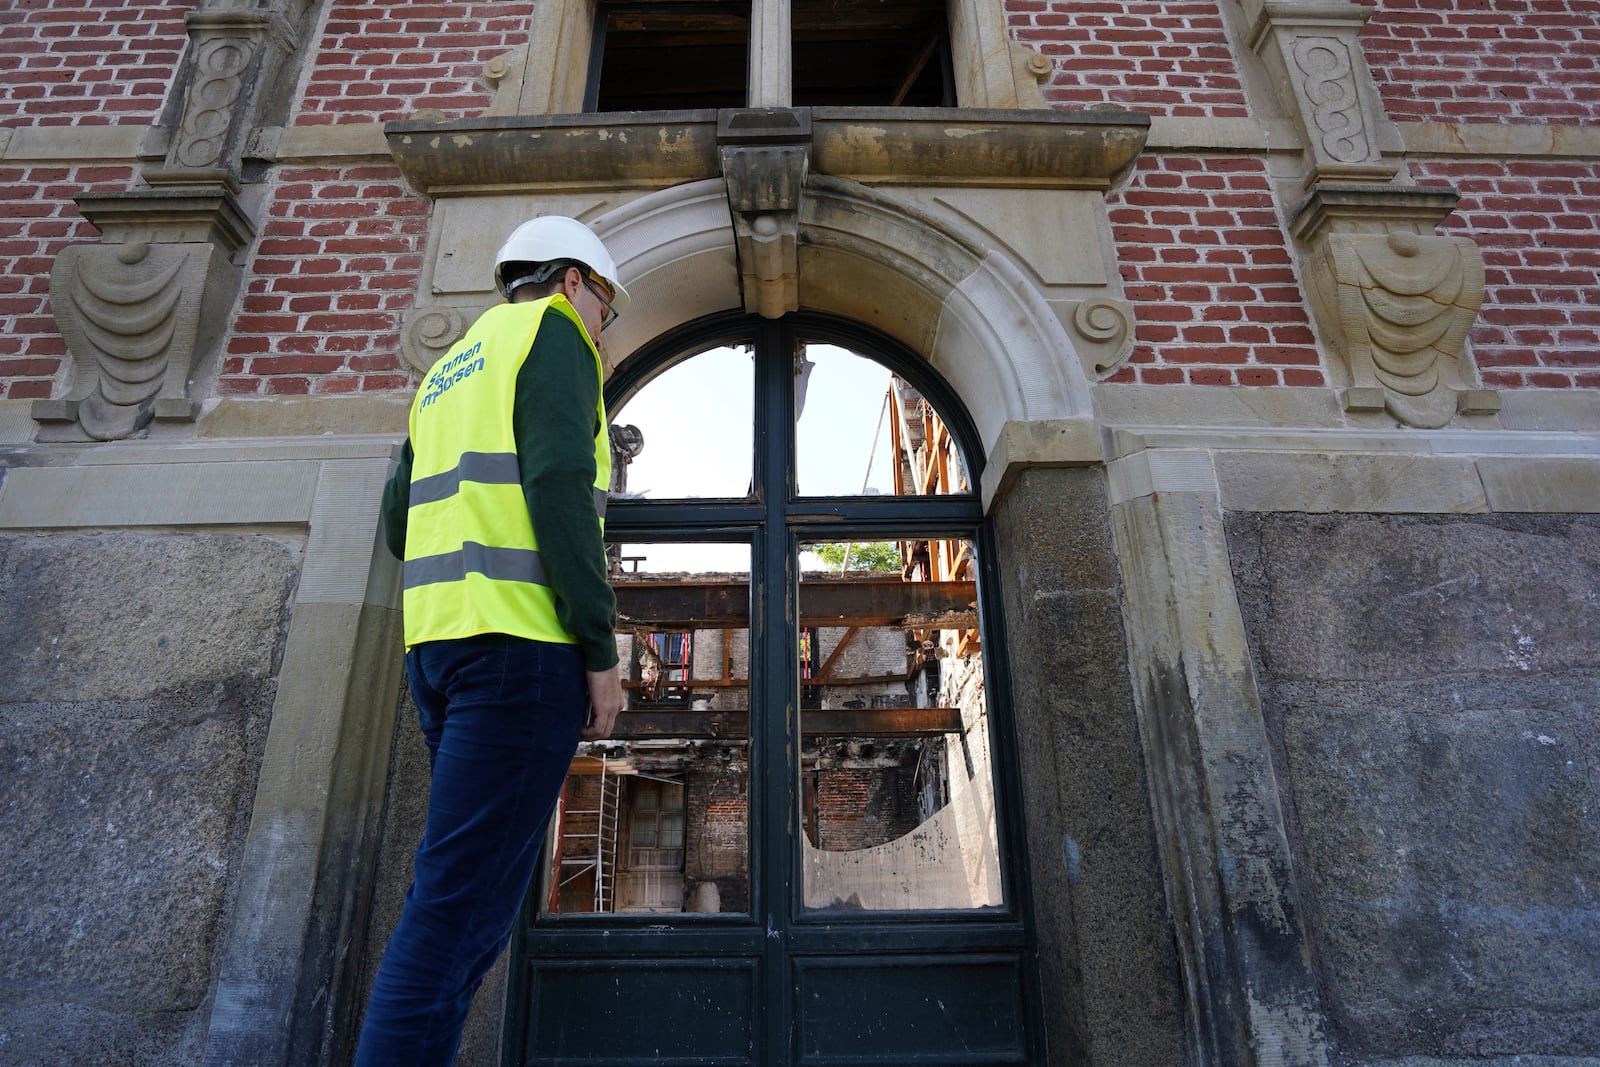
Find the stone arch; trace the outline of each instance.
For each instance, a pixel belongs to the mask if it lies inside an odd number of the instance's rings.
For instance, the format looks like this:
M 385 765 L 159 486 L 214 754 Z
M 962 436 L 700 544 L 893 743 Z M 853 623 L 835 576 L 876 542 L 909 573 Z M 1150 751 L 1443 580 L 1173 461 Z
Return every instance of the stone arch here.
M 1002 250 L 988 246 L 968 224 L 851 180 L 814 175 L 808 177 L 799 216 L 801 308 L 841 316 L 879 329 L 925 357 L 954 390 L 975 421 L 984 449 L 994 448 L 1006 423 L 1092 417 L 1091 388 L 1069 335 L 1022 268 Z M 669 329 L 705 315 L 740 308 L 739 275 L 725 183 L 713 178 L 651 193 L 589 220 L 607 242 L 640 312 L 623 318 L 606 336 L 610 366 Z

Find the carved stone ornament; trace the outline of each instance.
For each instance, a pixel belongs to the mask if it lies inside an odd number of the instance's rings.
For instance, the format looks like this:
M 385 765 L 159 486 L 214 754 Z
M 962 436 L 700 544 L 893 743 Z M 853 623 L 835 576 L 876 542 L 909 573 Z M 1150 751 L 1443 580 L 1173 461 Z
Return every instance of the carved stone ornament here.
M 142 169 L 143 177 L 153 184 L 192 184 L 231 180 L 238 172 L 239 158 L 260 106 L 265 89 L 272 84 L 296 47 L 296 34 L 285 11 L 271 8 L 295 6 L 283 1 L 258 8 L 240 8 L 212 0 L 185 18 L 191 46 L 178 83 L 187 82 L 178 113 L 178 121 L 161 160 Z
M 82 245 L 66 248 L 57 258 L 52 274 L 51 289 L 56 322 L 75 360 L 75 387 L 62 414 L 75 417 L 89 437 L 98 440 L 123 439 L 142 429 L 155 415 L 157 402 L 165 400 L 163 415 L 193 418 L 194 407 L 183 395 L 199 328 L 207 276 L 221 265 L 212 261 L 217 252 L 210 244 L 156 245 L 131 243 L 120 245 Z M 48 404 L 39 404 L 36 411 L 49 415 Z
M 1309 104 L 1312 133 L 1319 140 L 1321 154 L 1340 164 L 1360 164 L 1376 159 L 1378 155 L 1363 109 L 1350 52 L 1350 42 L 1334 37 L 1308 38 L 1297 38 L 1292 47 L 1292 55 L 1303 92 Z
M 460 309 L 444 306 L 412 308 L 404 314 L 401 336 L 402 349 L 408 364 L 419 373 L 425 373 L 459 340 L 464 336 L 470 321 L 475 320 L 476 315 L 466 315 Z
M 1380 132 L 1387 128 L 1374 81 L 1363 60 L 1358 35 L 1371 14 L 1370 7 L 1351 2 L 1285 3 L 1268 0 L 1256 13 L 1249 45 L 1261 58 L 1306 139 L 1307 186 L 1318 180 L 1386 182 L 1398 172 L 1397 162 L 1384 158 Z
M 236 294 L 241 272 L 231 257 L 249 242 L 254 231 L 229 193 L 218 191 L 149 190 L 117 196 L 84 196 L 76 200 L 82 213 L 103 232 L 102 243 L 70 245 L 57 256 L 49 287 L 56 323 L 74 359 L 74 386 L 67 399 L 35 401 L 32 416 L 43 424 L 78 423 L 84 436 L 98 440 L 123 439 L 143 429 L 154 418 L 192 421 L 199 407 L 184 396 L 190 370 L 219 338 Z
M 798 248 L 799 208 L 810 159 L 811 128 L 810 113 L 804 109 L 721 111 L 718 120 L 718 144 L 733 222 L 745 310 L 771 319 L 799 308 Z
M 1070 317 L 1065 322 L 1090 380 L 1101 380 L 1113 373 L 1127 360 L 1134 347 L 1134 319 L 1132 306 L 1125 301 L 1102 297 L 1095 297 L 1070 305 Z
M 1348 360 L 1353 383 L 1346 400 L 1349 410 L 1372 410 L 1380 406 L 1403 423 L 1420 428 L 1437 428 L 1451 421 L 1461 406 L 1460 393 L 1478 396 L 1463 358 L 1465 341 L 1484 297 L 1484 274 L 1480 252 L 1471 240 L 1398 231 L 1387 234 L 1327 233 L 1308 265 L 1313 285 L 1336 310 L 1339 346 Z

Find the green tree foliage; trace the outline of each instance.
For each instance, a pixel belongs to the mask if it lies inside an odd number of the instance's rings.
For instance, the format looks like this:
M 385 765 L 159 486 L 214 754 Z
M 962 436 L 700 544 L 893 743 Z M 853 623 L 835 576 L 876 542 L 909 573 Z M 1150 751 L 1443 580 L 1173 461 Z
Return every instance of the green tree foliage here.
M 858 543 L 829 543 L 813 546 L 814 553 L 832 569 L 843 569 L 847 552 L 849 557 L 848 568 L 852 571 L 900 572 L 904 565 L 898 548 L 893 542 L 881 542 Z

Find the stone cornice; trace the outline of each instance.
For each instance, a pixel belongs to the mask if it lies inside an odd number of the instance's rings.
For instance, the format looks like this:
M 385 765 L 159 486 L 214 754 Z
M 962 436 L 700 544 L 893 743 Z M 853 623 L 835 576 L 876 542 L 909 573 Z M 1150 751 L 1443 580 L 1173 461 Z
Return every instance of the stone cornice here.
M 1600 158 L 1600 128 L 1566 125 L 1396 122 L 1408 158 L 1439 157 Z M 0 128 L 0 160 L 9 163 L 138 163 L 139 144 L 149 127 L 130 125 Z M 256 128 L 246 151 L 247 158 L 268 163 L 352 163 L 390 159 L 384 123 L 342 123 Z M 1300 151 L 1304 146 L 1292 122 L 1200 117 L 1152 117 L 1146 151 Z
M 1117 111 L 1072 112 L 1023 110 L 811 108 L 811 171 L 869 182 L 960 184 L 992 187 L 1107 188 L 1144 146 L 1150 119 L 1141 113 Z M 494 189 L 589 185 L 656 187 L 719 176 L 716 111 L 691 111 L 478 119 L 441 122 L 392 122 L 385 128 L 391 151 L 412 186 L 434 195 L 458 195 Z

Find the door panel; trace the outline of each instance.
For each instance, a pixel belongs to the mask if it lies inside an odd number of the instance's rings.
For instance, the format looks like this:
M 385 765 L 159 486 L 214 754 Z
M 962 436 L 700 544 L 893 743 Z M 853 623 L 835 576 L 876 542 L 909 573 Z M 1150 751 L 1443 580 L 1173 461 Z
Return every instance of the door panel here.
M 751 1065 L 758 994 L 757 967 L 754 961 L 718 959 L 661 961 L 599 960 L 547 964 L 534 971 L 529 1038 L 523 1062 L 531 1065 L 662 1065 Z
M 800 1005 L 799 1026 L 800 1064 L 841 1066 L 863 1064 L 995 1064 L 1026 1063 L 1025 1024 L 1021 1008 L 1022 975 L 1019 960 L 1013 956 L 859 958 L 846 956 L 796 959 L 793 975 Z
M 1004 741 L 1004 680 L 986 671 L 987 527 L 976 495 L 975 433 L 944 386 L 891 340 L 797 315 L 781 322 L 736 317 L 697 324 L 628 360 L 607 387 L 616 448 L 627 452 L 607 513 L 627 706 L 612 739 L 582 746 L 548 839 L 544 874 L 515 937 L 506 1064 L 747 1064 L 764 1066 L 1028 1063 L 1037 1029 L 1031 944 L 1013 811 L 1014 758 Z

